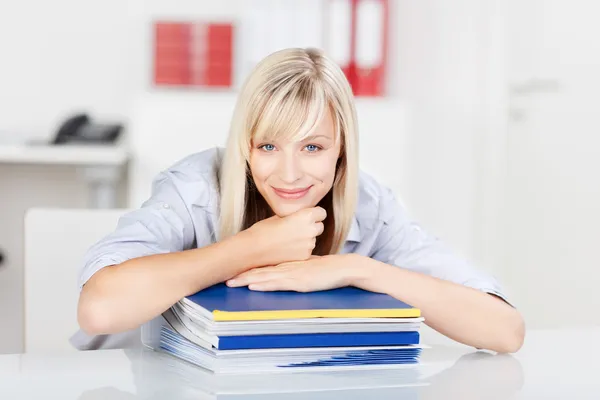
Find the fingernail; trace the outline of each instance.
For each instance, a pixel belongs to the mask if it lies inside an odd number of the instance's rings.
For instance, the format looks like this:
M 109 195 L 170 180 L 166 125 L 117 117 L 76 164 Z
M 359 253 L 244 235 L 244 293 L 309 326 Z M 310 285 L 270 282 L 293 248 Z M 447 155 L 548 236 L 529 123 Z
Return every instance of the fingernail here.
M 229 280 L 228 282 L 227 280 L 227 285 L 230 286 L 235 286 L 237 282 L 236 280 Z

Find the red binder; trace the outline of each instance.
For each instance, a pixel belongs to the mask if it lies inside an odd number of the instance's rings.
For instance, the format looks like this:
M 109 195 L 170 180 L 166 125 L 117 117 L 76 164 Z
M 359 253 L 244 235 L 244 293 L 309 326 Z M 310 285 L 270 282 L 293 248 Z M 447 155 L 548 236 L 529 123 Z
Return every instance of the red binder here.
M 329 0 L 327 4 L 327 23 L 325 24 L 326 32 L 326 50 L 328 54 L 341 68 L 352 87 L 354 86 L 354 44 L 355 6 L 354 4 L 356 0 Z
M 356 96 L 385 96 L 385 86 L 388 40 L 388 21 L 389 9 L 388 0 L 354 0 L 355 14 L 354 34 L 355 38 L 354 53 L 355 72 L 353 89 Z
M 205 85 L 213 87 L 231 87 L 233 70 L 232 66 L 233 56 L 233 28 L 231 24 L 223 23 L 214 23 L 207 26 L 207 32 L 206 55 L 205 54 L 206 66 Z
M 158 85 L 194 86 L 217 87 L 228 87 L 232 86 L 233 65 L 233 26 L 229 23 L 207 23 L 203 22 L 191 23 L 169 22 L 157 22 L 155 26 L 154 84 Z
M 186 23 L 168 22 L 157 22 L 154 26 L 154 83 L 157 85 L 187 85 L 190 81 L 190 57 L 191 25 Z

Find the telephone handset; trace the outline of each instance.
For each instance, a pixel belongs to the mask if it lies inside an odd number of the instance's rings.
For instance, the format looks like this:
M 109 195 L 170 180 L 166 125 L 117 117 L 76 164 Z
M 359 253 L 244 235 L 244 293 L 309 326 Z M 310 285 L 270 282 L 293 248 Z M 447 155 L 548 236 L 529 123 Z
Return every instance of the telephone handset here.
M 100 124 L 92 122 L 89 116 L 83 112 L 70 117 L 63 122 L 58 130 L 56 135 L 53 140 L 53 144 L 60 144 L 77 142 L 82 143 L 112 143 L 116 141 L 124 127 L 120 124 Z

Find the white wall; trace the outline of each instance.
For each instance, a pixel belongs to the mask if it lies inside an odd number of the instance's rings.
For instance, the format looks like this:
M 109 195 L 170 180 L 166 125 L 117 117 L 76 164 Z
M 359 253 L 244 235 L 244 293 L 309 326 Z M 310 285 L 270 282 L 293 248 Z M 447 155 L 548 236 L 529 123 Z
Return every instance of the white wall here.
M 448 242 L 460 253 L 471 259 L 485 269 L 491 269 L 484 261 L 476 246 L 478 161 L 477 135 L 481 134 L 482 92 L 484 82 L 482 74 L 486 55 L 482 50 L 482 27 L 480 23 L 485 14 L 482 2 L 475 0 L 461 0 L 449 2 L 442 0 L 417 1 L 398 1 L 396 17 L 399 32 L 396 36 L 396 68 L 394 75 L 398 76 L 397 91 L 407 107 L 409 136 L 407 147 L 410 183 L 405 194 L 407 200 L 418 219 L 428 228 Z
M 63 118 L 73 112 L 84 110 L 99 118 L 121 119 L 125 117 L 131 90 L 129 63 L 130 40 L 128 40 L 129 16 L 122 1 L 114 0 L 83 2 L 72 0 L 58 0 L 49 2 L 41 0 L 24 0 L 16 2 L 4 1 L 0 2 L 0 77 L 0 138 L 14 133 L 39 138 L 49 137 Z
M 600 9 L 600 3 L 583 1 L 537 0 L 524 3 L 512 0 L 508 2 L 507 45 L 507 87 L 510 116 L 506 138 L 506 158 L 510 160 L 506 173 L 507 211 L 505 215 L 507 260 L 506 278 L 515 288 L 515 300 L 532 326 L 555 327 L 564 324 L 563 317 L 567 317 L 571 326 L 600 325 L 600 296 L 598 292 L 600 281 L 598 243 L 600 219 L 600 182 L 597 175 L 600 169 L 598 104 L 600 100 L 600 53 L 596 38 L 600 36 L 600 26 L 595 17 Z

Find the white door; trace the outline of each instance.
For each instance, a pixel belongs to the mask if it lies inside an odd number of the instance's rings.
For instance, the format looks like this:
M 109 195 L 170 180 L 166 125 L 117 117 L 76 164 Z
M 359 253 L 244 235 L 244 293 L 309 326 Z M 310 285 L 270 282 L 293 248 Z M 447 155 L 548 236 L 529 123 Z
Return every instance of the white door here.
M 541 327 L 595 324 L 600 326 L 600 21 L 600 2 L 584 0 L 511 0 L 507 10 L 507 63 L 509 114 L 506 149 L 508 162 L 506 186 L 507 199 L 506 230 L 506 283 L 514 294 L 514 299 L 525 315 L 529 327 Z

